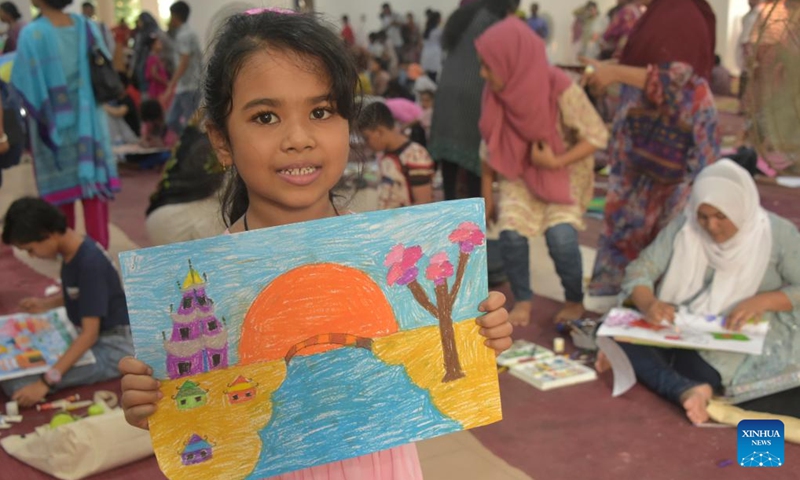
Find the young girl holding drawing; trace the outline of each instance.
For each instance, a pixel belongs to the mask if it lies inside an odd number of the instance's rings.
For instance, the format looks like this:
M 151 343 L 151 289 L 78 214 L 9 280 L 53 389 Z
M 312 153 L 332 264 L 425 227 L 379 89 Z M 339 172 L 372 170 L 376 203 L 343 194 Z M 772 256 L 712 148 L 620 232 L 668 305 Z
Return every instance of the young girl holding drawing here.
M 223 211 L 233 233 L 337 216 L 339 212 L 333 203 L 331 191 L 342 176 L 348 159 L 350 133 L 357 114 L 355 91 L 358 80 L 357 70 L 343 44 L 332 31 L 312 17 L 265 9 L 231 17 L 218 36 L 206 73 L 205 94 L 208 133 L 220 163 L 234 175 L 223 198 Z M 416 447 L 411 444 L 356 458 L 310 468 L 278 477 L 282 479 L 303 478 L 310 479 L 347 478 L 422 479 Z M 128 423 L 148 429 L 148 417 L 153 414 L 161 394 L 158 381 L 152 377 L 152 368 L 129 356 L 120 362 L 120 371 L 124 374 L 122 403 Z M 512 327 L 507 320 L 503 295 L 494 293 L 478 307 L 485 315 L 478 320 L 487 346 L 499 352 L 509 347 Z

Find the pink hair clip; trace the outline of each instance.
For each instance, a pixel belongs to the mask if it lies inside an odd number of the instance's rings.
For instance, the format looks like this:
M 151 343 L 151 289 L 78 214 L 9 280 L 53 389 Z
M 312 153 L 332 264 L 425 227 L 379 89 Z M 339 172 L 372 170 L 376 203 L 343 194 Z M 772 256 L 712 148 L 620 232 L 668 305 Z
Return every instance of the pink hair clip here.
M 293 10 L 279 7 L 266 7 L 264 8 L 255 8 L 247 10 L 244 13 L 247 15 L 255 15 L 267 12 L 275 13 L 280 14 L 293 14 L 297 13 Z

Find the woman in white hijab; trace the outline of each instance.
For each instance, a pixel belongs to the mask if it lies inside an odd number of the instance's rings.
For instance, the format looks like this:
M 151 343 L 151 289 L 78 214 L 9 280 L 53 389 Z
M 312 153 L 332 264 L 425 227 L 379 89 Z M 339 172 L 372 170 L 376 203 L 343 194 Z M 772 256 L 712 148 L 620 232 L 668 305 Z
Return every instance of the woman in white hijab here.
M 749 355 L 723 352 L 660 348 L 621 343 L 634 367 L 638 380 L 657 393 L 682 406 L 693 424 L 708 421 L 706 406 L 714 392 L 735 391 L 738 386 L 774 378 L 770 388 L 759 391 L 761 396 L 800 385 L 800 235 L 796 227 L 788 221 L 763 209 L 755 183 L 746 170 L 730 160 L 724 159 L 704 169 L 696 179 L 689 202 L 683 214 L 671 222 L 639 257 L 627 267 L 623 291 L 652 324 L 674 320 L 676 306 L 684 306 L 694 313 L 722 315 L 726 317 L 726 328 L 737 332 L 748 321 L 769 321 L 769 330 L 762 355 Z

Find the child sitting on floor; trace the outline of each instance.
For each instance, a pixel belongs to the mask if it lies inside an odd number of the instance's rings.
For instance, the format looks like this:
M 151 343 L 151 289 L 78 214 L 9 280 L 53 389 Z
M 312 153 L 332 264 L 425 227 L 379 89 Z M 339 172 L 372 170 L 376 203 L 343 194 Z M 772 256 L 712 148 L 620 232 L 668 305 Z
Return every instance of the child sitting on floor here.
M 54 260 L 60 257 L 62 261 L 61 276 L 62 294 L 45 298 L 25 298 L 20 303 L 20 310 L 29 313 L 41 313 L 65 305 L 69 319 L 78 329 L 80 333 L 63 355 L 46 373 L 7 380 L 0 383 L 4 392 L 23 407 L 32 406 L 44 399 L 47 393 L 63 388 L 94 383 L 118 377 L 117 364 L 123 357 L 134 354 L 125 295 L 117 272 L 106 254 L 90 239 L 67 227 L 66 219 L 59 209 L 39 198 L 22 198 L 13 203 L 6 214 L 2 237 L 3 243 L 14 246 L 27 252 L 31 257 Z M 73 366 L 90 348 L 96 359 L 96 363 L 77 367 Z
M 396 123 L 391 111 L 387 105 L 381 102 L 375 102 L 364 107 L 358 122 L 358 126 L 367 146 L 373 151 L 382 153 L 379 159 L 381 181 L 378 191 L 379 209 L 388 209 L 432 202 L 432 177 L 435 168 L 434 163 L 426 149 L 411 140 L 397 129 Z

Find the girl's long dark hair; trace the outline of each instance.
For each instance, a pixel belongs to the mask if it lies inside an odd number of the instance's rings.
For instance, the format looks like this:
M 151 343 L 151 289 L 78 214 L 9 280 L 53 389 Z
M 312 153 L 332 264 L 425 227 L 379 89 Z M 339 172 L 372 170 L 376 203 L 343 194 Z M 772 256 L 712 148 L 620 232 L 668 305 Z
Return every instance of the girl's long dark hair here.
M 348 121 L 352 127 L 357 117 L 356 90 L 358 83 L 358 73 L 352 56 L 334 30 L 312 15 L 302 14 L 289 14 L 266 11 L 258 14 L 237 14 L 227 20 L 211 47 L 213 52 L 207 64 L 204 88 L 204 100 L 209 126 L 221 133 L 231 149 L 227 120 L 232 108 L 233 85 L 238 74 L 249 57 L 258 51 L 267 50 L 291 52 L 305 58 L 327 76 L 330 82 L 330 100 L 337 113 Z M 232 175 L 222 195 L 222 210 L 225 222 L 229 226 L 245 214 L 249 205 L 249 200 L 245 183 L 239 174 L 233 168 Z

